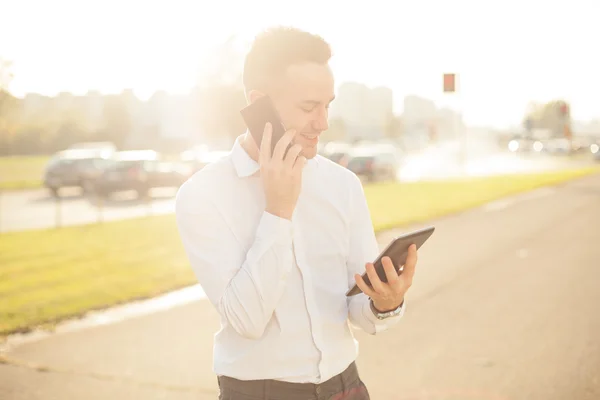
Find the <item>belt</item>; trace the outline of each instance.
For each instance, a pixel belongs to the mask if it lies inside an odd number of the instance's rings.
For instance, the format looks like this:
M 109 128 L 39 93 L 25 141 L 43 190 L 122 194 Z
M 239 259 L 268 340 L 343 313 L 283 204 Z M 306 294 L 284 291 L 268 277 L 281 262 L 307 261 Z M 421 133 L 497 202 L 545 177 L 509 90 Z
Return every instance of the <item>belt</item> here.
M 269 379 L 265 380 L 241 380 L 225 376 L 218 376 L 218 381 L 221 392 L 235 393 L 263 399 L 274 398 L 272 399 L 281 398 L 293 400 L 296 397 L 305 399 L 309 397 L 318 399 L 323 398 L 327 398 L 335 394 L 340 393 L 359 386 L 361 382 L 355 362 L 352 362 L 344 371 L 324 382 L 318 384 L 310 383 L 297 383 L 274 380 Z

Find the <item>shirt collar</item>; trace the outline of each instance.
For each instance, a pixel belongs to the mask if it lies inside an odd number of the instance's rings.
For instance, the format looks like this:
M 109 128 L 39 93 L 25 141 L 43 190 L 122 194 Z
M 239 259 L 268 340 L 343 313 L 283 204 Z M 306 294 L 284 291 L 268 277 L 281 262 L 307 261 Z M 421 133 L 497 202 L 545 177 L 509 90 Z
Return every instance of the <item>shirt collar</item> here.
M 240 177 L 247 177 L 252 175 L 259 171 L 260 167 L 257 161 L 253 160 L 246 151 L 241 145 L 240 141 L 243 135 L 237 137 L 234 143 L 232 151 L 232 161 L 237 174 Z
M 232 151 L 231 153 L 232 161 L 238 177 L 245 177 L 252 176 L 260 170 L 260 166 L 258 162 L 251 158 L 244 148 L 241 145 L 240 141 L 244 135 L 239 135 L 236 139 L 233 145 Z M 318 155 L 308 161 L 306 167 L 316 168 L 320 164 L 319 160 L 320 156 Z

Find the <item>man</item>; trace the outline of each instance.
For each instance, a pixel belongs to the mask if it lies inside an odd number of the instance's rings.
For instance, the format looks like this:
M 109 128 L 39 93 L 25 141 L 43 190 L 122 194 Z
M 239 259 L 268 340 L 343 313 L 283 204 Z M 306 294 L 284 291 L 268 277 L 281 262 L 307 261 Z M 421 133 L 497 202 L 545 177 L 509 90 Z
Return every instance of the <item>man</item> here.
M 295 29 L 277 27 L 257 37 L 245 60 L 243 76 L 247 99 L 251 102 L 264 95 L 270 95 L 288 130 L 270 154 L 271 126 L 265 126 L 263 143 L 256 143 L 248 132 L 238 138 L 228 156 L 204 168 L 181 187 L 176 200 L 176 215 L 183 244 L 199 282 L 220 315 L 221 328 L 214 338 L 214 370 L 218 377 L 221 399 L 369 399 L 369 394 L 356 369 L 357 347 L 347 320 L 372 335 L 398 322 L 404 311 L 404 295 L 411 284 L 416 262 L 416 249 L 412 247 L 402 275 L 398 276 L 389 258 L 384 260 L 388 282 L 380 282 L 371 263 L 379 253 L 366 201 L 360 181 L 353 173 L 317 154 L 319 135 L 328 128 L 328 108 L 334 97 L 334 81 L 328 62 L 331 56 L 330 46 L 320 37 Z M 364 293 L 347 298 L 345 294 L 356 282 Z M 360 276 L 366 269 L 373 287 L 367 286 Z M 294 144 L 283 157 L 289 143 Z

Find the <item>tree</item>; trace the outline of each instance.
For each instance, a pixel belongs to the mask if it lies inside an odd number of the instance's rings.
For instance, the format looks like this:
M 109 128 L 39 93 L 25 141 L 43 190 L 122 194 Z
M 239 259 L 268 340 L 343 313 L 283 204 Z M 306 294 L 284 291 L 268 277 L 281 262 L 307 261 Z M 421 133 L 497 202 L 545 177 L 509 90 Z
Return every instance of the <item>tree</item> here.
M 14 133 L 14 129 L 11 125 L 10 116 L 11 111 L 16 103 L 16 99 L 9 93 L 9 87 L 13 77 L 12 70 L 12 63 L 4 59 L 0 58 L 0 149 L 5 149 L 5 153 L 8 150 L 13 139 Z
M 90 132 L 87 131 L 86 126 L 86 118 L 77 107 L 71 107 L 61 113 L 58 125 L 51 140 L 50 149 L 53 151 L 58 151 L 66 148 L 75 143 L 87 141 L 90 137 Z
M 125 144 L 132 129 L 133 125 L 132 117 L 130 111 L 130 107 L 127 96 L 111 95 L 104 98 L 103 118 L 104 122 L 103 127 L 99 134 L 97 139 L 109 141 L 115 144 L 118 148 L 122 148 Z
M 386 137 L 391 138 L 399 138 L 402 134 L 403 127 L 401 118 L 393 114 L 390 114 L 384 127 L 384 133 Z
M 7 60 L 0 58 L 0 117 L 4 114 L 6 103 L 10 101 L 10 97 L 12 97 L 9 92 L 9 87 L 11 82 L 13 78 L 12 69 L 12 63 Z
M 570 107 L 569 103 L 563 100 L 553 100 L 544 104 L 536 103 L 530 103 L 528 109 L 524 118 L 523 123 L 526 128 L 537 129 L 546 129 L 551 131 L 554 136 L 559 137 L 564 136 L 565 128 L 569 126 L 571 121 L 570 111 Z

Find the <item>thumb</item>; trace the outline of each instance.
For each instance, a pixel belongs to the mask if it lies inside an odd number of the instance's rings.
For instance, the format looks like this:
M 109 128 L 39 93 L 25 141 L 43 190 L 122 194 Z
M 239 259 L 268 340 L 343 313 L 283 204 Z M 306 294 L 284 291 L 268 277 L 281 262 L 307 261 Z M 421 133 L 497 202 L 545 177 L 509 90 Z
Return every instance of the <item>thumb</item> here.
M 301 156 L 298 156 L 296 161 L 295 164 L 296 167 L 301 170 L 306 164 L 307 162 L 307 160 L 305 156 L 299 155 Z
M 406 279 L 410 281 L 414 277 L 417 261 L 417 249 L 415 244 L 412 244 L 409 248 L 407 258 L 404 266 L 402 275 Z

